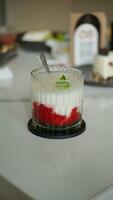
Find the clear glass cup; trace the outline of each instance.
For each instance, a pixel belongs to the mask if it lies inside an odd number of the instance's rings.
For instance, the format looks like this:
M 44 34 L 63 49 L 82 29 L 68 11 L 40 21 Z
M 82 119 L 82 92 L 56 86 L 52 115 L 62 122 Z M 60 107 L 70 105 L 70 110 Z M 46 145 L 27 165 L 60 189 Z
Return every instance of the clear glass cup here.
M 35 126 L 39 124 L 43 126 L 56 127 L 58 128 L 63 127 L 76 126 L 80 125 L 82 120 L 83 102 L 83 93 L 84 77 L 82 72 L 74 67 L 68 66 L 70 67 L 59 65 L 55 66 L 49 66 L 50 69 L 50 73 L 48 73 L 41 67 L 40 67 L 36 69 L 31 72 L 32 86 L 32 118 L 33 126 Z

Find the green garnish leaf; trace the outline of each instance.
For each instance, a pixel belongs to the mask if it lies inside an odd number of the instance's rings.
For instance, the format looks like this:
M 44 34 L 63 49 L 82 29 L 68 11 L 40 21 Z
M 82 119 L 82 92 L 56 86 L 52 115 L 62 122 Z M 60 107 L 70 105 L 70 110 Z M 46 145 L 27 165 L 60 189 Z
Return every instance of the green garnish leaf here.
M 56 81 L 56 87 L 63 89 L 69 88 L 70 86 L 70 82 L 69 81 L 64 74 L 57 80 L 59 81 Z
M 63 74 L 60 78 L 60 80 L 66 80 L 65 74 L 64 76 Z

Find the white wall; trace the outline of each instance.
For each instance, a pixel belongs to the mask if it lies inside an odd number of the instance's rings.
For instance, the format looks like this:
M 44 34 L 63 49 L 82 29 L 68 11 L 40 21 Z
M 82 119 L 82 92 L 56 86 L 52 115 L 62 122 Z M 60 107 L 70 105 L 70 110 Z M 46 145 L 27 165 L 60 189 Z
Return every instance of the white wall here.
M 7 2 L 7 12 L 8 10 L 7 18 L 8 24 L 13 27 L 14 30 L 21 31 L 31 29 L 35 29 L 39 30 L 40 29 L 45 30 L 43 29 L 58 30 L 68 30 L 69 28 L 69 16 L 72 11 L 80 11 L 89 12 L 97 10 L 98 11 L 104 11 L 107 13 L 109 21 L 113 21 L 113 0 L 6 0 Z

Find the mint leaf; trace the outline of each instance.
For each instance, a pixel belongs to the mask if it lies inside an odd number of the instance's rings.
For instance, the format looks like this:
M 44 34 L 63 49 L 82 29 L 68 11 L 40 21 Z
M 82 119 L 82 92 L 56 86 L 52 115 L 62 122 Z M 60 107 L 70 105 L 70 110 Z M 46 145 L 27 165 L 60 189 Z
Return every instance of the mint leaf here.
M 70 83 L 68 79 L 67 79 L 65 75 L 63 75 L 58 79 L 60 80 L 56 81 L 56 87 L 63 89 L 69 88 L 70 87 Z
M 60 80 L 66 80 L 65 74 L 64 76 L 63 74 L 60 78 Z

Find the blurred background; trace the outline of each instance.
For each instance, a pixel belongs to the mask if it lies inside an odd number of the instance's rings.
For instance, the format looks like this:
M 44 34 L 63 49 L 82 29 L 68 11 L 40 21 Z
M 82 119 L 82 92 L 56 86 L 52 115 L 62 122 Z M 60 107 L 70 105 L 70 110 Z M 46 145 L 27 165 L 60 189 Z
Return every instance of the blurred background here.
M 94 0 L 96 1 L 90 0 L 84 0 L 86 1 L 80 0 L 49 0 L 0 0 L 0 22 L 1 30 L 3 30 L 3 26 L 7 26 L 8 30 L 15 31 L 36 30 L 43 30 L 47 29 L 52 30 L 61 30 L 65 31 L 69 30 L 69 16 L 71 12 L 78 12 L 80 11 L 85 12 L 100 11 L 104 11 L 107 15 L 108 19 L 108 23 L 112 21 L 113 20 L 112 11 L 113 5 L 113 1 L 111 0 Z

